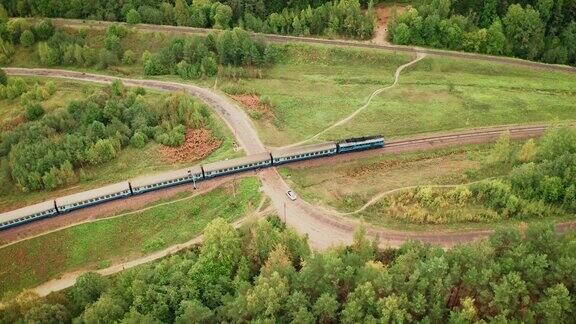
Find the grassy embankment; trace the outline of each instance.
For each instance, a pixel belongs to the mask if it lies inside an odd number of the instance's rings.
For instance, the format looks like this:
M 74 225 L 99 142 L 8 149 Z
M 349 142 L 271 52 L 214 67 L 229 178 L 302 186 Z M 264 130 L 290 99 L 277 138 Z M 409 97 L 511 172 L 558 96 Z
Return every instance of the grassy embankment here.
M 80 173 L 80 182 L 69 187 L 51 191 L 22 192 L 16 187 L 11 179 L 10 172 L 6 158 L 0 160 L 0 210 L 33 203 L 47 199 L 93 188 L 109 183 L 125 180 L 129 178 L 145 174 L 188 166 L 190 162 L 171 163 L 166 160 L 160 150 L 163 146 L 151 140 L 143 149 L 128 147 L 120 151 L 118 157 L 112 161 L 103 165 L 83 167 Z M 87 98 L 91 94 L 104 86 L 91 83 L 48 78 L 39 78 L 25 77 L 21 78 L 31 85 L 37 82 L 41 85 L 50 80 L 56 83 L 57 92 L 41 104 L 48 113 L 59 108 L 66 108 L 70 102 Z M 212 125 L 209 125 L 214 135 L 223 141 L 220 147 L 200 162 L 205 163 L 239 156 L 244 153 L 234 151 L 233 136 L 222 120 L 212 114 Z M 11 100 L 4 99 L 0 101 L 0 112 L 2 116 L 0 125 L 7 125 L 25 121 L 25 110 L 20 104 L 18 99 Z M 147 91 L 143 98 L 151 105 L 157 105 L 166 98 L 163 92 Z
M 228 183 L 221 186 L 208 193 L 189 199 L 177 200 L 188 197 L 190 193 L 176 195 L 168 200 L 157 202 L 153 205 L 165 204 L 142 212 L 80 225 L 18 243 L 0 249 L 0 296 L 5 296 L 10 292 L 17 292 L 23 289 L 33 287 L 62 274 L 81 269 L 98 269 L 119 261 L 132 259 L 176 244 L 185 242 L 199 235 L 207 224 L 218 216 L 232 222 L 255 211 L 262 198 L 259 188 L 260 184 L 255 177 L 238 180 L 236 184 Z
M 369 134 L 382 134 L 388 138 L 405 136 L 412 134 L 516 123 L 520 124 L 576 120 L 576 74 L 553 72 L 475 61 L 429 57 L 402 72 L 399 86 L 385 91 L 375 98 L 369 107 L 348 123 L 333 129 L 322 135 L 319 140 L 338 139 Z M 345 117 L 363 105 L 373 91 L 391 84 L 396 67 L 411 59 L 406 56 L 371 50 L 341 49 L 320 46 L 286 45 L 287 51 L 286 59 L 269 70 L 262 79 L 246 79 L 235 82 L 218 82 L 223 90 L 233 93 L 256 93 L 271 106 L 272 118 L 263 118 L 255 120 L 266 145 L 278 146 L 300 141 L 310 137 Z

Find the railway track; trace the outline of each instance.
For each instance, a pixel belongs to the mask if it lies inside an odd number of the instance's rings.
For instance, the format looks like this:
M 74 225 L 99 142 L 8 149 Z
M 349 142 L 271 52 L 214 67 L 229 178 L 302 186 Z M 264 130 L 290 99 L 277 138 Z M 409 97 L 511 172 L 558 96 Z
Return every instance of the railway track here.
M 457 141 L 476 139 L 481 139 L 498 137 L 506 132 L 510 133 L 511 137 L 515 137 L 531 135 L 541 135 L 550 127 L 546 125 L 536 125 L 532 126 L 505 126 L 487 129 L 482 129 L 475 131 L 468 131 L 454 134 L 431 136 L 427 137 L 403 140 L 395 140 L 387 142 L 386 147 L 391 148 L 411 146 L 422 144 L 428 144 L 436 142 Z

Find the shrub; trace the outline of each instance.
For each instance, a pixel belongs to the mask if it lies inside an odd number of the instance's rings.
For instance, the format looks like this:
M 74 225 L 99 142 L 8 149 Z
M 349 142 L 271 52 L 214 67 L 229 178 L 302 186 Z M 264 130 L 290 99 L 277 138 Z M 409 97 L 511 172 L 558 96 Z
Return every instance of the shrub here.
M 136 148 L 143 148 L 146 144 L 148 140 L 148 138 L 144 133 L 140 132 L 137 132 L 132 136 L 131 141 L 131 145 Z
M 5 89 L 5 97 L 9 99 L 15 99 L 19 97 L 25 92 L 27 91 L 28 87 L 24 80 L 21 78 L 12 78 L 8 84 Z
M 126 22 L 129 24 L 136 24 L 140 23 L 141 20 L 140 15 L 138 11 L 134 9 L 130 9 L 126 15 Z
M 131 50 L 124 51 L 122 63 L 127 65 L 131 65 L 135 63 L 136 61 L 136 57 L 135 53 Z
M 115 143 L 110 139 L 100 139 L 88 150 L 87 154 L 88 162 L 94 165 L 104 163 L 113 160 L 117 155 L 117 151 Z
M 34 26 L 34 33 L 37 39 L 37 40 L 44 41 L 49 39 L 54 34 L 55 30 L 54 26 L 50 20 L 45 19 L 40 21 Z
M 160 60 L 158 55 L 154 54 L 147 56 L 147 60 L 143 60 L 144 64 L 144 71 L 146 75 L 162 75 L 167 73 L 167 68 Z M 144 59 L 144 55 L 143 53 L 143 57 Z
M 7 85 L 8 81 L 8 78 L 6 72 L 2 69 L 0 69 L 0 85 Z
M 184 143 L 185 139 L 185 127 L 182 125 L 178 125 L 168 132 L 161 132 L 157 134 L 156 141 L 164 145 L 174 147 L 180 146 Z
M 48 66 L 52 66 L 56 65 L 60 63 L 60 60 L 58 52 L 54 49 L 47 44 L 49 43 L 44 42 L 40 42 L 38 45 L 38 53 L 40 60 L 40 62 L 44 65 Z
M 20 41 L 21 45 L 28 48 L 32 47 L 35 41 L 34 36 L 34 34 L 28 29 L 22 33 L 20 37 Z
M 36 120 L 43 116 L 45 112 L 44 109 L 40 103 L 30 103 L 26 108 L 26 116 L 27 120 L 31 121 Z
M 17 44 L 23 31 L 25 27 L 25 23 L 23 19 L 19 18 L 15 18 L 8 21 L 5 26 L 3 35 L 6 35 L 8 41 L 9 41 L 14 44 Z
M 115 96 L 119 96 L 123 95 L 124 91 L 124 88 L 122 83 L 121 80 L 117 79 L 113 80 L 110 86 L 110 88 Z
M 137 95 L 141 95 L 142 96 L 146 94 L 146 89 L 142 87 L 138 87 L 134 89 L 134 93 Z
M 111 36 L 113 35 L 119 38 L 124 38 L 128 34 L 128 30 L 123 26 L 118 24 L 113 24 L 107 28 L 107 36 Z
M 118 64 L 118 57 L 115 53 L 103 48 L 103 49 L 100 50 L 99 57 L 99 68 L 101 69 L 105 69 L 111 66 L 114 66 Z
M 7 65 L 11 60 L 15 52 L 14 46 L 0 37 L 0 65 Z

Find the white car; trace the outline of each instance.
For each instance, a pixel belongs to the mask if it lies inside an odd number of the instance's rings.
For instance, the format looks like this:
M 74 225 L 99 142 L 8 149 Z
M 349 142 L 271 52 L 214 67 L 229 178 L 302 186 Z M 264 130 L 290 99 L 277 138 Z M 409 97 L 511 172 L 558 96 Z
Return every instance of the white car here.
M 286 195 L 291 199 L 289 200 L 295 201 L 297 198 L 296 194 L 291 190 L 288 190 L 286 193 Z

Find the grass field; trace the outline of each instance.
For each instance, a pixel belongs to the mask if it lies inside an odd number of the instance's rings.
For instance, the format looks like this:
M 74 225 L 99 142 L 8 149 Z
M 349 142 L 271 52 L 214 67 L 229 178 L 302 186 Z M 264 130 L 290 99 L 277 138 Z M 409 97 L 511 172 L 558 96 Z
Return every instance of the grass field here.
M 489 150 L 488 146 L 466 146 L 426 152 L 420 152 L 397 155 L 385 155 L 345 162 L 334 165 L 326 165 L 312 168 L 296 167 L 283 167 L 278 170 L 294 189 L 305 199 L 321 205 L 330 207 L 342 212 L 351 212 L 358 209 L 379 193 L 405 187 L 435 184 L 458 184 L 484 177 L 493 176 L 488 174 L 473 172 L 467 175 L 469 171 L 479 169 L 481 165 L 480 156 Z
M 361 219 L 373 225 L 403 230 L 416 230 L 421 231 L 455 229 L 481 229 L 518 224 L 520 219 L 503 219 L 485 206 L 472 200 L 464 204 L 458 204 L 448 201 L 445 194 L 435 207 L 417 206 L 412 199 L 402 195 L 408 191 L 417 192 L 416 187 L 430 187 L 432 201 L 441 193 L 456 189 L 460 185 L 479 181 L 485 179 L 505 177 L 512 169 L 512 165 L 494 164 L 490 162 L 493 144 L 454 147 L 430 151 L 378 156 L 316 167 L 290 166 L 283 167 L 278 170 L 293 189 L 304 199 L 314 204 L 324 206 L 342 213 L 349 213 L 345 217 Z M 550 221 L 573 219 L 573 215 L 568 215 L 559 208 L 550 205 L 556 212 L 545 218 Z M 519 143 L 514 143 L 515 150 L 519 148 Z M 361 210 L 368 202 L 372 203 L 366 208 Z M 380 198 L 372 202 L 375 197 Z
M 506 65 L 444 58 L 426 58 L 401 73 L 399 86 L 384 92 L 377 96 L 370 106 L 348 123 L 333 129 L 322 135 L 318 140 L 339 139 L 370 134 L 382 134 L 388 137 L 397 137 L 411 134 L 515 123 L 531 123 L 576 120 L 576 75 L 572 74 L 514 67 Z M 412 58 L 380 51 L 349 49 L 333 49 L 321 46 L 287 45 L 288 52 L 297 58 L 287 60 L 275 66 L 266 72 L 263 79 L 247 79 L 232 83 L 218 82 L 223 91 L 257 93 L 272 105 L 273 118 L 255 120 L 266 144 L 273 146 L 285 145 L 303 140 L 321 131 L 362 106 L 373 91 L 391 84 L 395 68 Z
M 255 178 L 251 177 L 240 180 L 234 185 L 228 183 L 204 195 L 150 209 L 142 212 L 116 218 L 80 225 L 19 243 L 0 249 L 0 296 L 4 296 L 9 292 L 19 291 L 25 288 L 33 287 L 64 273 L 80 269 L 94 269 L 108 266 L 116 261 L 132 259 L 179 243 L 185 242 L 197 236 L 213 218 L 221 217 L 231 222 L 251 213 L 258 205 L 262 198 L 259 188 L 261 183 Z M 187 197 L 189 194 L 173 196 L 169 201 L 173 201 Z
M 151 141 L 142 149 L 127 147 L 119 152 L 119 156 L 114 160 L 101 166 L 84 166 L 79 173 L 81 181 L 69 187 L 53 191 L 22 192 L 16 187 L 11 179 L 7 158 L 0 158 L 0 210 L 11 209 L 51 198 L 97 187 L 105 184 L 123 180 L 140 175 L 189 166 L 190 162 L 172 163 L 162 158 L 161 145 Z M 26 77 L 22 79 L 30 85 L 36 83 L 43 84 L 48 81 L 53 81 L 58 89 L 56 93 L 42 103 L 47 112 L 60 108 L 66 108 L 71 101 L 82 99 L 86 97 L 103 86 L 96 84 L 52 78 L 36 78 Z M 244 153 L 235 149 L 233 141 L 233 136 L 223 121 L 213 114 L 212 123 L 209 127 L 214 135 L 222 140 L 220 147 L 203 160 L 198 162 L 206 163 L 240 156 Z M 0 101 L 0 125 L 7 125 L 11 123 L 25 121 L 23 116 L 25 112 L 18 99 L 12 100 L 5 99 Z M 165 97 L 162 92 L 148 91 L 143 98 L 152 105 L 158 105 Z
M 305 139 L 345 117 L 364 104 L 373 91 L 393 83 L 395 69 L 413 59 L 409 56 L 384 52 L 317 46 L 293 45 L 283 45 L 286 59 L 266 71 L 262 79 L 248 79 L 219 81 L 219 87 L 226 93 L 255 93 L 271 105 L 273 117 L 256 120 L 256 125 L 265 144 L 273 146 L 281 146 Z

